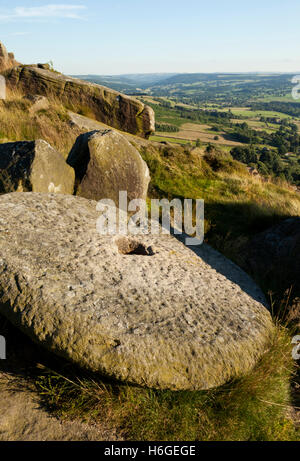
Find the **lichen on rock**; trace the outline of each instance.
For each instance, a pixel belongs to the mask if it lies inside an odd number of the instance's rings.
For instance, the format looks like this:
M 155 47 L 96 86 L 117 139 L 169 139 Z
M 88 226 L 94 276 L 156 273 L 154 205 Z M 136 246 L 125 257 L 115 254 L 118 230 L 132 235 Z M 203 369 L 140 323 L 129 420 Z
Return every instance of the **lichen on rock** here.
M 196 254 L 171 236 L 135 236 L 144 248 L 154 248 L 153 252 L 120 251 L 119 237 L 98 235 L 96 228 L 97 214 L 96 202 L 73 196 L 30 193 L 14 193 L 0 196 L 0 313 L 34 340 L 52 352 L 94 372 L 124 381 L 159 389 L 192 390 L 206 389 L 219 386 L 250 371 L 268 347 L 273 325 L 264 297 L 257 285 L 237 266 L 207 246 L 201 247 Z M 132 248 L 131 243 L 122 243 L 122 248 Z
M 119 206 L 119 191 L 127 191 L 128 202 L 135 199 L 146 200 L 148 187 L 150 180 L 150 173 L 147 165 L 138 152 L 123 135 L 113 130 L 107 130 L 97 130 L 80 135 L 76 141 L 68 157 L 67 162 L 70 166 L 74 168 L 76 175 L 76 195 L 89 199 L 96 200 L 106 199 L 113 200 L 116 205 Z
M 8 86 L 13 89 L 17 89 L 23 92 L 25 96 L 37 94 L 43 95 L 50 98 L 56 98 L 68 108 L 77 113 L 88 113 L 91 117 L 112 127 L 147 139 L 155 130 L 155 117 L 152 109 L 138 100 L 120 93 L 111 89 L 85 81 L 66 76 L 60 73 L 36 66 L 18 66 L 6 72 L 5 75 Z

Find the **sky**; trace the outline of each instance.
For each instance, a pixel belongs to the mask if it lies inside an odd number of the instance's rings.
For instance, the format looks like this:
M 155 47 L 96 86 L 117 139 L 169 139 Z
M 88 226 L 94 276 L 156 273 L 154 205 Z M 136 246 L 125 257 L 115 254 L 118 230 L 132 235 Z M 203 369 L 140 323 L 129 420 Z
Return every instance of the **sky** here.
M 56 69 L 67 74 L 94 74 L 111 75 L 115 74 L 168 72 L 175 73 L 225 72 L 277 72 L 300 73 L 300 0 L 252 0 L 248 2 L 241 0 L 163 0 L 30 0 L 26 1 L 0 0 L 0 39 L 21 63 L 53 62 Z

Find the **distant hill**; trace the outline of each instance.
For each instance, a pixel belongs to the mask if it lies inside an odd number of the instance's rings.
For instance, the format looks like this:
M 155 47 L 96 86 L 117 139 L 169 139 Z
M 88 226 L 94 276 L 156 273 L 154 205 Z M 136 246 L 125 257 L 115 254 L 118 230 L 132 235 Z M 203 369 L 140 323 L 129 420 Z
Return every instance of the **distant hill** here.
M 184 73 L 177 74 L 156 73 L 149 74 L 100 75 L 77 75 L 76 77 L 105 86 L 130 95 L 142 95 L 146 93 L 151 96 L 169 98 L 179 101 L 191 104 L 220 103 L 220 102 L 232 105 L 243 105 L 252 101 L 266 97 L 277 98 L 285 98 L 290 95 L 293 87 L 292 80 L 294 75 L 290 74 L 252 73 Z
M 179 74 L 169 73 L 153 73 L 149 74 L 126 74 L 120 77 L 123 77 L 127 79 L 136 85 L 136 84 L 142 88 L 147 88 L 155 85 L 156 84 L 178 75 Z
M 74 75 L 73 77 L 79 78 L 85 80 L 105 86 L 109 87 L 118 91 L 128 93 L 134 93 L 138 92 L 142 93 L 143 91 L 164 81 L 175 76 L 177 74 L 165 73 L 152 73 L 150 74 L 134 74 L 112 75 Z
M 260 82 L 267 82 L 272 80 L 283 81 L 289 80 L 290 81 L 293 76 L 292 74 L 276 74 L 271 73 L 267 74 L 259 73 L 183 73 L 173 75 L 165 79 L 158 81 L 159 86 L 162 84 L 166 85 L 181 84 L 193 84 L 203 82 L 237 82 L 241 83 Z
M 191 104 L 223 104 L 231 106 L 243 106 L 260 99 L 270 98 L 272 100 L 279 98 L 291 98 L 291 94 L 293 86 L 292 79 L 294 75 L 290 74 L 236 73 L 196 73 L 194 74 L 178 74 L 167 78 L 154 84 L 149 91 L 151 96 L 170 98 L 174 100 Z

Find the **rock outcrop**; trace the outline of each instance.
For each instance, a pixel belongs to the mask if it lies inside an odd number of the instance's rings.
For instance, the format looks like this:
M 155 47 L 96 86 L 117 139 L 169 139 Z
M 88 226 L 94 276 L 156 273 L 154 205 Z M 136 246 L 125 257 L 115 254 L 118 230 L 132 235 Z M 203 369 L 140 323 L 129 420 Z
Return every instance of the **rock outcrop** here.
M 50 105 L 50 103 L 48 99 L 44 96 L 38 95 L 29 95 L 28 98 L 29 102 L 30 100 L 31 105 L 29 109 L 29 113 L 32 115 L 33 115 L 37 112 L 42 110 L 46 110 L 49 109 Z
M 147 165 L 138 152 L 123 135 L 113 130 L 100 130 L 86 133 L 78 137 L 68 157 L 67 162 L 70 166 L 74 168 L 76 176 L 76 195 L 92 200 L 109 199 L 113 200 L 118 207 L 119 202 L 119 191 L 127 191 L 128 201 L 135 199 L 141 199 L 146 200 L 148 187 L 150 179 L 150 174 Z
M 206 246 L 197 255 L 171 236 L 141 236 L 133 238 L 139 243 L 124 245 L 124 239 L 134 239 L 126 236 L 102 236 L 97 233 L 96 224 L 99 214 L 96 210 L 96 202 L 73 196 L 26 193 L 14 193 L 0 196 L 0 312 L 26 334 L 49 350 L 87 369 L 124 381 L 161 389 L 205 389 L 221 385 L 231 379 L 249 372 L 268 346 L 273 326 L 270 314 L 264 306 L 265 300 L 260 290 L 244 272 L 218 253 Z M 230 279 L 223 275 L 225 270 L 230 275 Z M 151 251 L 139 251 L 142 247 Z M 123 248 L 131 248 L 127 254 Z
M 73 194 L 74 188 L 75 175 L 74 171 L 65 161 L 62 155 L 43 140 L 25 141 L 0 144 L 0 194 L 12 192 L 27 192 L 31 191 L 36 192 L 68 194 Z
M 13 53 L 8 53 L 4 45 L 0 42 L 0 72 L 3 72 L 16 66 L 20 64 L 16 61 Z
M 296 217 L 288 219 L 257 235 L 251 240 L 246 251 L 246 269 L 256 277 L 267 287 L 271 287 L 277 291 L 283 291 L 292 287 L 292 297 L 300 297 L 300 218 Z
M 155 122 L 154 111 L 150 107 L 131 97 L 126 96 L 108 88 L 95 84 L 66 76 L 57 72 L 36 66 L 19 66 L 5 73 L 8 86 L 21 90 L 26 96 L 36 94 L 57 98 L 64 104 L 75 112 L 82 113 L 87 113 L 99 121 L 117 129 L 134 134 L 141 137 L 147 138 L 151 133 L 155 131 Z

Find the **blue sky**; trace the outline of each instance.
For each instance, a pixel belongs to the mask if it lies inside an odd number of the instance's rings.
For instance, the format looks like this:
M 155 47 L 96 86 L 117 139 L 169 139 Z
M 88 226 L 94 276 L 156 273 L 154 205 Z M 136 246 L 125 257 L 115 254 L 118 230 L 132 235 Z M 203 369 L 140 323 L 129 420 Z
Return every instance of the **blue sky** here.
M 47 62 L 52 60 L 57 69 L 68 74 L 106 74 L 168 72 L 246 72 L 251 71 L 300 73 L 300 0 L 252 0 L 248 2 L 241 0 L 88 0 L 31 0 L 26 1 L 0 0 L 0 39 L 23 63 Z

